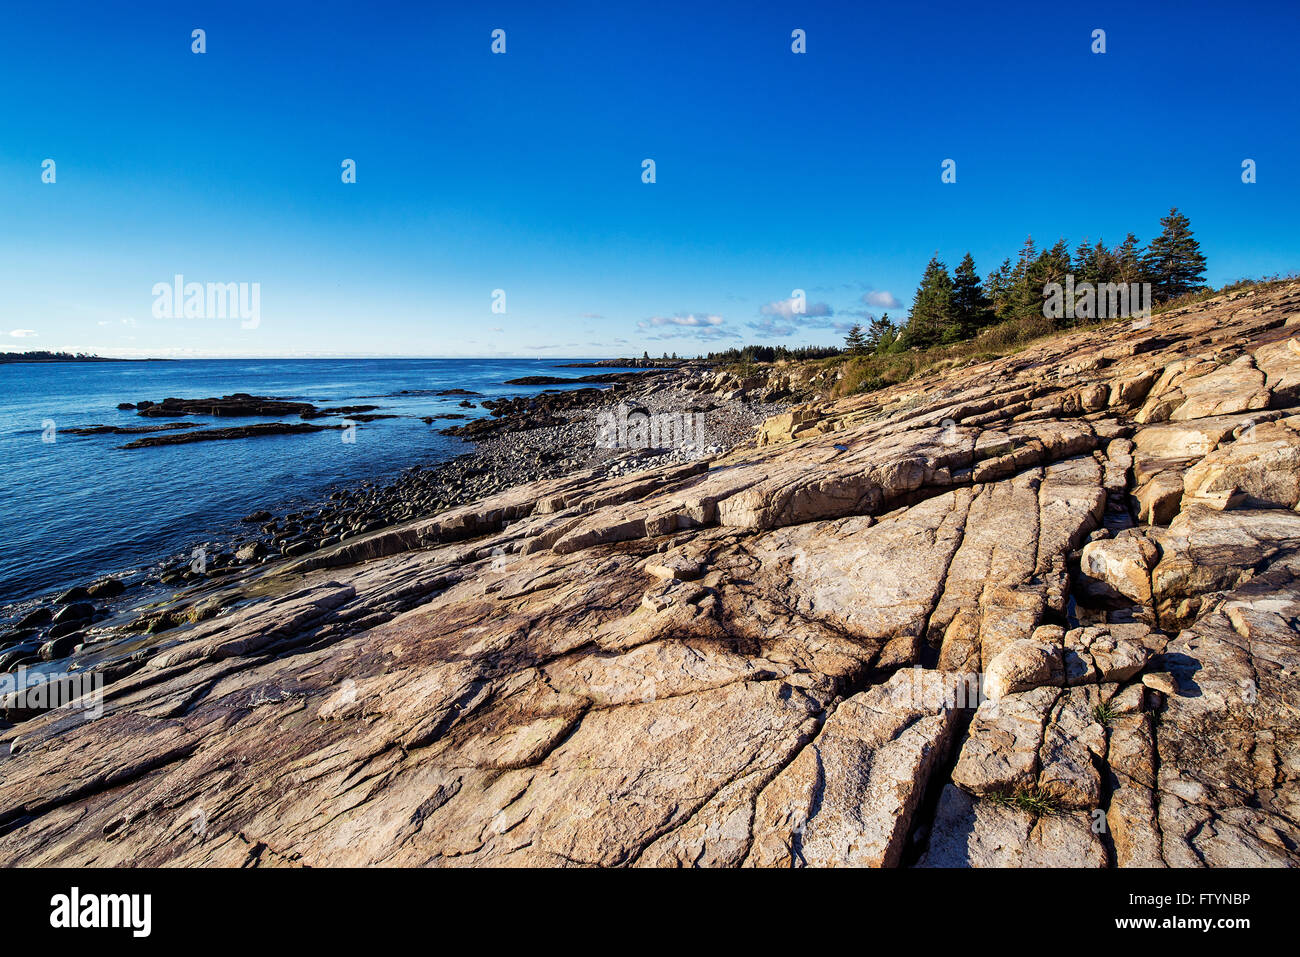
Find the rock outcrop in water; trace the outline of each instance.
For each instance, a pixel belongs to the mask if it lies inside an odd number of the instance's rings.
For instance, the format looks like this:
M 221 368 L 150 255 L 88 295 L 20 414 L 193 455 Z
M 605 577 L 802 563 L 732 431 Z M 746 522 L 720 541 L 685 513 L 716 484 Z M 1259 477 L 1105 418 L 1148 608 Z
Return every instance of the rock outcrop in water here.
M 67 707 L 35 717 L 0 734 L 0 862 L 10 864 L 831 866 L 1203 866 L 1300 864 L 1300 511 L 1300 284 L 1236 293 L 1151 319 L 1068 335 L 1007 357 L 848 400 L 803 406 L 766 422 L 755 446 L 718 459 L 612 477 L 598 470 L 519 487 L 429 518 L 350 539 L 214 600 L 214 615 L 131 652 L 93 721 Z
M 303 422 L 291 423 L 272 422 L 225 428 L 166 433 L 133 440 L 120 447 L 130 449 L 168 445 L 189 444 L 198 442 L 232 440 L 246 438 L 311 433 L 333 429 L 343 429 L 344 425 L 314 425 Z
M 159 402 L 143 400 L 134 404 L 124 403 L 119 408 L 135 408 L 138 415 L 149 417 L 189 415 L 193 414 L 220 417 L 260 417 L 311 414 L 318 410 L 310 403 L 239 393 L 225 396 L 191 399 L 168 397 Z

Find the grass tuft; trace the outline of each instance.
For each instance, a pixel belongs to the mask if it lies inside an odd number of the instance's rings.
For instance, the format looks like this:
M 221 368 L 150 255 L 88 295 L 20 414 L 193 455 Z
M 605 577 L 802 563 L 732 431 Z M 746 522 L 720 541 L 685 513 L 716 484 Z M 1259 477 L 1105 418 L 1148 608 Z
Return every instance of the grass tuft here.
M 1110 702 L 1102 702 L 1094 706 L 1091 713 L 1093 720 L 1105 727 L 1110 727 L 1118 714 Z
M 1037 787 L 1029 788 L 1021 787 L 1011 791 L 1000 792 L 985 796 L 994 805 L 1012 807 L 1039 816 L 1054 815 L 1059 809 L 1056 799 L 1047 792 Z

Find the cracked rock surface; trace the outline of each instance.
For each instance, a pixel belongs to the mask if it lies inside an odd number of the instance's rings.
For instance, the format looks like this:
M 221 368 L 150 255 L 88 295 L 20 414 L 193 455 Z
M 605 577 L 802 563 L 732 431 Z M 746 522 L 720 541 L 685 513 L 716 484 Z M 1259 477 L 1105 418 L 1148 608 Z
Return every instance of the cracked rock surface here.
M 509 490 L 419 521 L 383 529 L 275 568 L 217 600 L 220 613 L 139 643 L 128 663 L 107 662 L 101 714 L 68 708 L 18 715 L 0 735 L 0 863 L 31 865 L 1179 866 L 1300 864 L 1300 491 L 1300 284 L 1261 286 L 1153 317 L 1055 338 L 1010 356 L 834 403 L 809 403 L 764 422 L 753 444 L 717 458 L 612 476 L 596 469 Z

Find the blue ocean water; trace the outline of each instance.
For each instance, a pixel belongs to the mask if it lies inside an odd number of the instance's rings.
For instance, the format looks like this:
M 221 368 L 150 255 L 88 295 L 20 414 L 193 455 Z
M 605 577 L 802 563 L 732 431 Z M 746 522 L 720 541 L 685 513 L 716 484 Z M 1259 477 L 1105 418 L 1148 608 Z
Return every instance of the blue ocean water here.
M 471 450 L 473 445 L 437 433 L 452 421 L 425 424 L 420 417 L 452 412 L 483 416 L 487 410 L 459 407 L 460 397 L 436 397 L 431 391 L 461 388 L 492 398 L 536 393 L 546 387 L 506 386 L 504 380 L 529 375 L 580 376 L 585 370 L 559 367 L 574 360 L 356 359 L 348 360 L 183 360 L 175 362 L 0 363 L 0 608 L 116 572 L 149 567 L 205 540 L 224 538 L 253 510 L 318 500 L 333 487 L 366 479 L 383 480 L 415 464 L 434 464 Z M 66 428 L 99 424 L 133 426 L 181 421 L 226 427 L 276 419 L 211 417 L 149 418 L 115 408 L 121 402 L 219 396 L 237 392 L 307 401 L 319 406 L 378 405 L 375 413 L 401 416 L 357 425 L 354 444 L 342 442 L 339 430 L 125 450 L 119 447 L 139 436 L 65 434 Z M 315 425 L 340 421 L 329 416 Z

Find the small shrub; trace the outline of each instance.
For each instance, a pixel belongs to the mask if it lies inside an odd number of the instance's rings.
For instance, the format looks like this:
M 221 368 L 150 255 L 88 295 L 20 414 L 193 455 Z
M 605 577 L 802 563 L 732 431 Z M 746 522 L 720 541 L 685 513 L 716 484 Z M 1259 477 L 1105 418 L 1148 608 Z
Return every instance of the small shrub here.
M 1101 702 L 1092 709 L 1092 717 L 1094 721 L 1106 727 L 1110 726 L 1117 716 L 1117 713 L 1110 702 Z
M 1029 788 L 1022 787 L 1015 790 L 988 795 L 987 799 L 998 806 L 1009 806 L 1039 816 L 1048 816 L 1056 813 L 1059 809 L 1055 798 L 1045 791 L 1037 787 Z

